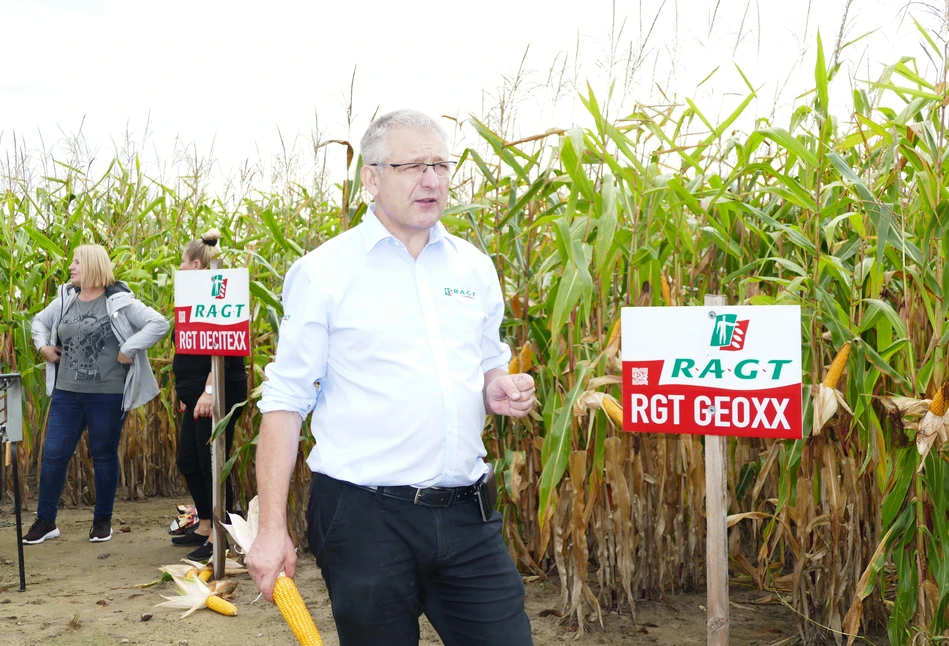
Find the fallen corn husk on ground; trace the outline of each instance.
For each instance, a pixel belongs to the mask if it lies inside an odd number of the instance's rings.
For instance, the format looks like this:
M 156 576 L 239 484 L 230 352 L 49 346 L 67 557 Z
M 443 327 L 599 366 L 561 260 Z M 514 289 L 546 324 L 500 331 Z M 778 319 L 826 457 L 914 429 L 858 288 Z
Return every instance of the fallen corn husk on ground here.
M 172 578 L 180 593 L 176 596 L 163 596 L 167 601 L 156 605 L 160 607 L 169 607 L 187 610 L 180 617 L 184 618 L 200 608 L 208 608 L 228 616 L 234 616 L 238 613 L 236 606 L 219 595 L 217 591 L 224 592 L 225 588 L 230 595 L 233 591 L 233 586 L 224 587 L 215 585 L 211 587 L 197 577 L 189 578 L 182 577 L 172 574 Z M 213 582 L 216 583 L 233 583 L 231 582 Z
M 281 572 L 275 584 L 273 597 L 276 605 L 298 641 L 304 646 L 322 646 L 322 640 L 309 612 L 293 580 Z M 228 514 L 232 524 L 221 523 L 236 544 L 238 552 L 245 555 L 250 551 L 258 530 L 258 517 L 259 509 L 257 496 L 250 501 L 246 519 L 233 514 Z

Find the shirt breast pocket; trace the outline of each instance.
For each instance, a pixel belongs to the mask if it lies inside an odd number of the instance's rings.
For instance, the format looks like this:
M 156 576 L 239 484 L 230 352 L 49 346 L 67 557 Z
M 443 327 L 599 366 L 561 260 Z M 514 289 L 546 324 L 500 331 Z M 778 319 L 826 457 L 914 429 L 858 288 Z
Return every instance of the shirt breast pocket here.
M 470 358 L 473 353 L 480 358 L 482 338 L 486 315 L 477 302 L 470 302 L 458 299 L 447 308 L 442 334 L 449 347 L 453 346 L 466 356 Z

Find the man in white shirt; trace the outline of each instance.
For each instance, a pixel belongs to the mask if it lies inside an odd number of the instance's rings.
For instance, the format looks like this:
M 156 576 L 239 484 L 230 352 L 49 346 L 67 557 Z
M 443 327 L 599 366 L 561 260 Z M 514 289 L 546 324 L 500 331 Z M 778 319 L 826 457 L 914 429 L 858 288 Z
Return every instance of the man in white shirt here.
M 259 589 L 270 600 L 278 573 L 295 574 L 296 555 L 287 531 L 287 496 L 303 419 L 312 411 L 311 428 L 317 443 L 306 460 L 313 471 L 308 512 L 308 540 L 328 588 L 341 646 L 408 645 L 419 643 L 418 617 L 424 612 L 446 644 L 531 645 L 530 624 L 524 609 L 524 586 L 500 536 L 501 518 L 488 501 L 486 453 L 481 438 L 486 413 L 525 417 L 534 405 L 534 382 L 528 374 L 507 374 L 510 350 L 498 337 L 505 305 L 492 261 L 468 242 L 449 234 L 441 223 L 454 163 L 449 158 L 447 137 L 435 120 L 415 111 L 398 111 L 375 119 L 362 139 L 362 182 L 375 201 L 361 223 L 298 260 L 287 274 L 283 295 L 284 313 L 275 360 L 266 369 L 268 380 L 258 407 L 263 413 L 256 462 L 260 509 L 259 532 L 246 564 Z

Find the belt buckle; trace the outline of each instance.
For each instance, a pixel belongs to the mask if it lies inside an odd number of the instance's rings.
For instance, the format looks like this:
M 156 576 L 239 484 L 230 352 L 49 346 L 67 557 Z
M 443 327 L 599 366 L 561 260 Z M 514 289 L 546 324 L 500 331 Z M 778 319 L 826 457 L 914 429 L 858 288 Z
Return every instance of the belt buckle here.
M 416 493 L 413 500 L 413 504 L 420 505 L 438 507 L 449 507 L 454 503 L 457 492 L 452 488 L 432 487 L 427 489 L 416 489 Z M 428 491 L 439 495 L 437 502 L 433 501 L 427 502 L 421 501 L 423 491 Z M 447 500 L 440 497 L 445 495 L 447 493 Z

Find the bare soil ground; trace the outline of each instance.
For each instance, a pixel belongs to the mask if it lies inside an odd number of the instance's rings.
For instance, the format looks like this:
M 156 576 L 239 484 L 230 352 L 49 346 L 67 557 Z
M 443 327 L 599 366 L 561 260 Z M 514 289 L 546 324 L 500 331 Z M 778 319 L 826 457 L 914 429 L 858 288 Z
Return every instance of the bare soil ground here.
M 234 603 L 240 608 L 237 617 L 225 617 L 204 609 L 180 620 L 181 611 L 154 607 L 166 595 L 176 594 L 173 583 L 162 583 L 142 590 L 122 587 L 156 580 L 159 565 L 177 563 L 189 550 L 171 545 L 168 530 L 177 503 L 185 500 L 155 499 L 142 502 L 116 502 L 113 539 L 103 544 L 87 541 L 92 509 L 63 509 L 57 523 L 63 535 L 36 546 L 24 546 L 27 578 L 27 591 L 19 592 L 15 527 L 11 504 L 0 507 L 0 645 L 84 646 L 142 644 L 190 646 L 295 644 L 294 638 L 276 608 L 262 600 L 252 603 L 257 593 L 248 575 L 239 575 Z M 640 602 L 637 607 L 638 626 L 628 613 L 604 615 L 604 629 L 594 629 L 579 637 L 555 615 L 562 608 L 557 582 L 527 582 L 527 607 L 536 646 L 559 644 L 677 645 L 702 644 L 706 641 L 704 595 L 670 596 L 666 602 Z M 734 589 L 731 596 L 731 644 L 766 646 L 797 635 L 790 611 L 779 605 L 757 605 L 761 592 Z M 296 580 L 327 646 L 338 645 L 326 590 L 312 557 L 302 555 Z M 423 619 L 421 644 L 431 646 L 442 643 Z M 34 514 L 24 511 L 24 523 L 28 528 Z M 153 614 L 148 621 L 142 621 L 145 613 Z

